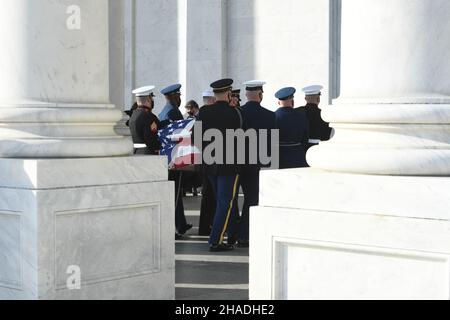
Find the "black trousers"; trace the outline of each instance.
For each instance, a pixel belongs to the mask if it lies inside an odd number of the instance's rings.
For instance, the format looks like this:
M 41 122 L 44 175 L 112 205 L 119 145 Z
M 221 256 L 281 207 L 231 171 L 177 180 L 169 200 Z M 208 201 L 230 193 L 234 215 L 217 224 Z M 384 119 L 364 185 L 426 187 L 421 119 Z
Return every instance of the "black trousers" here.
M 242 216 L 239 223 L 238 232 L 238 240 L 249 241 L 249 215 L 250 207 L 257 206 L 259 203 L 259 190 L 260 168 L 251 167 L 243 170 L 240 176 L 240 181 L 241 185 L 244 195 L 244 202 L 242 210 Z
M 216 198 L 213 187 L 211 183 L 206 174 L 204 174 L 203 177 L 202 195 L 200 215 L 199 226 L 199 236 L 210 236 L 214 219 L 216 208 Z
M 179 171 L 169 171 L 169 181 L 175 182 L 175 223 L 176 229 L 179 234 L 185 234 L 187 227 L 187 223 L 184 210 L 183 198 L 182 189 L 182 179 L 183 173 Z

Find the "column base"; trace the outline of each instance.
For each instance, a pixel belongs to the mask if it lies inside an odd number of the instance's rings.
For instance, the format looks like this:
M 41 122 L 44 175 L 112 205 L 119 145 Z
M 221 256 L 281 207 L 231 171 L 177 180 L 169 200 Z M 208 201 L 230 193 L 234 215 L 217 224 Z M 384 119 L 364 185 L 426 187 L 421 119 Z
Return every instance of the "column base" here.
M 405 101 L 398 101 L 389 104 L 363 100 L 352 101 L 347 99 L 338 99 L 333 106 L 323 107 L 322 116 L 335 129 L 335 134 L 331 140 L 309 150 L 307 156 L 307 161 L 311 167 L 336 172 L 383 175 L 438 176 L 450 176 L 450 128 L 448 121 L 450 114 L 450 104 L 432 104 L 432 98 L 427 105 L 420 99 L 410 100 L 408 105 Z M 443 103 L 447 101 L 442 98 Z
M 262 172 L 261 180 L 261 205 L 251 211 L 250 294 L 251 299 L 449 299 L 448 264 L 450 257 L 449 209 L 450 200 L 447 194 L 450 187 L 450 179 L 435 177 L 411 177 L 377 176 L 331 173 L 310 169 Z
M 354 145 L 347 145 L 330 142 L 325 142 L 317 146 L 310 149 L 307 154 L 307 161 L 313 168 L 328 170 L 334 172 L 380 175 L 417 176 L 450 176 L 450 149 L 431 149 L 398 146 L 394 146 Z
M 98 104 L 50 103 L 35 101 L 8 102 L 0 101 L 0 158 L 48 159 L 59 158 L 92 158 L 122 156 L 128 156 L 132 154 L 133 144 L 129 133 L 124 136 L 117 135 L 114 129 L 122 117 L 122 112 L 109 104 Z
M 174 253 L 174 197 L 173 184 L 167 181 L 167 168 L 166 159 L 162 157 L 123 157 L 119 158 L 43 160 L 0 159 L 0 247 L 0 299 L 175 299 Z M 71 274 L 77 267 L 80 271 L 81 288 L 75 289 L 77 273 Z

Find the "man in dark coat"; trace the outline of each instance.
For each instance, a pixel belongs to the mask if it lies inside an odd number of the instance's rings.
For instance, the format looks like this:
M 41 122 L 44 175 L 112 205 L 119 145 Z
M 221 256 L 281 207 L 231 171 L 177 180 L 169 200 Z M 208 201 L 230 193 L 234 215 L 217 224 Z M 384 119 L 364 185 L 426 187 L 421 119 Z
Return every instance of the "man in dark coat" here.
M 275 95 L 279 102 L 280 107 L 276 112 L 277 129 L 280 131 L 280 169 L 307 167 L 306 158 L 306 149 L 309 138 L 309 132 L 307 119 L 305 114 L 301 112 L 297 112 L 294 108 L 294 96 L 296 92 L 295 88 L 289 87 L 279 90 Z
M 240 180 L 244 195 L 244 203 L 241 217 L 238 229 L 238 247 L 249 247 L 249 213 L 250 207 L 259 205 L 259 177 L 262 164 L 259 157 L 259 149 L 260 143 L 266 143 L 268 152 L 270 149 L 270 134 L 271 130 L 276 129 L 276 122 L 275 113 L 264 108 L 260 105 L 263 99 L 263 88 L 265 82 L 254 80 L 246 83 L 246 95 L 248 102 L 242 108 L 242 113 L 244 120 L 244 130 L 254 130 L 258 136 L 257 147 L 257 159 L 256 163 L 250 163 L 250 157 L 249 153 L 250 147 L 248 143 L 246 145 L 246 163 L 242 168 Z M 260 130 L 268 130 L 267 142 L 259 141 L 260 137 Z
M 152 155 L 156 155 L 159 153 L 160 145 L 157 134 L 160 127 L 160 123 L 157 117 L 152 112 L 154 105 L 152 89 L 153 91 L 155 86 L 147 86 L 134 90 L 133 92 L 136 96 L 136 108 L 132 114 L 129 123 L 131 133 L 134 145 L 134 154 Z
M 227 154 L 226 131 L 239 129 L 241 124 L 236 110 L 230 107 L 231 95 L 233 80 L 229 79 L 225 79 L 214 82 L 211 86 L 215 94 L 216 100 L 216 104 L 200 110 L 199 119 L 202 125 L 202 136 L 205 137 L 205 132 L 212 133 L 220 133 L 224 143 L 221 145 L 215 140 L 208 143 L 204 141 L 202 150 L 204 174 L 208 176 L 216 196 L 216 209 L 213 226 L 209 242 L 211 252 L 226 251 L 233 250 L 234 246 L 224 243 L 224 237 L 228 228 L 238 190 L 239 174 L 239 168 L 235 163 L 231 164 L 226 162 Z M 221 153 L 217 148 L 222 148 Z
M 199 236 L 210 236 L 214 220 L 214 216 L 216 209 L 216 200 L 213 188 L 209 179 L 205 173 L 203 176 L 202 191 L 202 196 L 200 213 L 199 226 Z M 216 101 L 213 90 L 205 90 L 202 94 L 204 104 L 200 110 L 207 108 L 215 104 Z
M 327 141 L 330 139 L 332 130 L 327 122 L 324 121 L 321 116 L 321 110 L 319 107 L 321 100 L 321 92 L 323 87 L 319 85 L 308 86 L 302 89 L 305 94 L 306 106 L 301 107 L 296 109 L 297 111 L 305 113 L 308 121 L 309 127 L 309 140 L 306 151 L 311 147 L 317 145 L 323 141 Z

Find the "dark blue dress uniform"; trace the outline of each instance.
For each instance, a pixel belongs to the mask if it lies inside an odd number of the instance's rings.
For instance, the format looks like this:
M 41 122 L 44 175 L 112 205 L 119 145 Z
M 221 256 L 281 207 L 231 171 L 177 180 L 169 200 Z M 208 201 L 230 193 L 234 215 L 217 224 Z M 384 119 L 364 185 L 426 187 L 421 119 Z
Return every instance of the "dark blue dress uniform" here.
M 292 107 L 281 107 L 276 112 L 276 117 L 277 129 L 279 129 L 280 137 L 280 169 L 307 167 L 306 156 L 306 148 L 309 138 L 308 122 L 305 114 L 297 111 Z M 286 100 L 291 99 L 296 92 L 294 88 L 285 88 L 276 93 L 276 97 L 280 100 Z
M 226 153 L 227 153 L 225 140 L 226 134 L 226 130 L 235 130 L 240 128 L 241 122 L 236 110 L 230 107 L 229 103 L 225 101 L 218 101 L 215 104 L 200 110 L 199 119 L 202 124 L 202 135 L 208 130 L 213 129 L 220 131 L 224 140 L 223 149 L 223 159 L 219 159 L 214 163 L 203 163 L 203 171 L 208 177 L 210 181 L 216 197 L 216 210 L 212 230 L 209 241 L 211 251 L 222 251 L 231 250 L 234 248 L 224 243 L 224 237 L 233 214 L 235 200 L 238 194 L 239 168 L 236 164 L 226 164 Z M 229 78 L 212 83 L 211 85 L 215 93 L 230 92 L 233 81 Z M 210 143 L 203 142 L 203 153 Z
M 244 203 L 242 211 L 242 216 L 239 224 L 238 243 L 241 246 L 246 246 L 248 244 L 249 236 L 249 213 L 250 207 L 259 205 L 259 177 L 261 168 L 263 165 L 259 159 L 257 164 L 249 164 L 248 148 L 246 151 L 246 164 L 242 169 L 240 177 L 240 181 L 244 194 Z M 265 129 L 269 131 L 268 134 L 267 149 L 270 153 L 270 130 L 276 129 L 276 120 L 275 113 L 264 108 L 257 102 L 251 101 L 242 106 L 242 112 L 244 120 L 244 130 L 255 129 L 258 134 L 258 156 L 259 154 L 260 139 L 259 133 L 261 129 Z M 247 90 L 256 90 L 253 88 L 247 88 Z
M 162 111 L 158 117 L 161 122 L 161 126 L 164 128 L 172 122 L 182 120 L 184 120 L 184 118 L 180 110 L 179 111 L 179 106 L 175 106 L 168 102 L 164 107 Z M 162 95 L 169 96 L 177 94 L 180 94 L 180 90 L 182 86 L 180 84 L 176 84 L 168 87 L 160 91 Z
M 188 224 L 185 215 L 184 209 L 182 189 L 182 185 L 183 173 L 180 171 L 169 170 L 169 181 L 175 182 L 175 202 L 176 206 L 175 215 L 175 222 L 177 233 L 177 237 L 185 234 L 188 230 L 192 228 L 192 225 Z M 184 118 L 178 106 L 173 105 L 172 103 L 168 102 L 159 116 L 159 119 L 161 123 L 161 127 L 163 128 L 167 127 L 170 123 L 175 121 L 184 120 Z M 166 97 L 170 97 L 172 95 L 180 95 L 181 84 L 175 84 L 161 90 L 161 94 L 165 95 Z

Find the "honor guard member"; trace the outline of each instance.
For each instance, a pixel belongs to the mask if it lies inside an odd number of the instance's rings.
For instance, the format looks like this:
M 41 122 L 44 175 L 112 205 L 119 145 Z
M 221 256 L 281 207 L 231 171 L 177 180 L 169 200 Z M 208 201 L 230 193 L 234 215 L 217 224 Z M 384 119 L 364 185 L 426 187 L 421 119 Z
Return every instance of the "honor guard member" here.
M 242 187 L 244 195 L 244 203 L 242 213 L 242 217 L 239 224 L 238 243 L 238 247 L 249 247 L 249 211 L 250 207 L 259 205 L 259 176 L 262 165 L 259 156 L 259 148 L 261 141 L 259 141 L 259 132 L 264 129 L 268 131 L 267 150 L 271 150 L 270 143 L 270 131 L 276 128 L 276 122 L 275 113 L 266 109 L 261 106 L 264 92 L 263 87 L 266 83 L 258 80 L 254 80 L 245 83 L 246 89 L 246 96 L 248 101 L 242 108 L 242 113 L 244 118 L 245 130 L 255 130 L 258 138 L 258 152 L 257 163 L 250 163 L 249 149 L 246 147 L 246 164 L 242 169 L 240 177 L 240 183 Z
M 202 123 L 202 133 L 205 137 L 205 132 L 212 129 L 220 132 L 223 138 L 223 146 L 216 147 L 223 147 L 222 157 L 214 159 L 213 163 L 204 162 L 204 173 L 208 176 L 216 196 L 216 210 L 209 242 L 211 252 L 226 251 L 233 250 L 234 246 L 224 243 L 224 238 L 233 210 L 233 205 L 238 192 L 239 168 L 234 160 L 234 164 L 227 164 L 226 130 L 236 130 L 240 128 L 240 120 L 237 113 L 229 104 L 231 100 L 231 92 L 233 80 L 229 79 L 222 79 L 211 84 L 215 95 L 216 101 L 214 105 L 200 109 L 199 119 Z M 203 142 L 203 158 L 205 161 L 205 151 L 211 142 Z M 220 157 L 220 152 L 216 152 L 215 156 Z
M 240 118 L 241 124 L 241 128 L 245 127 L 244 126 L 244 120 L 242 114 L 241 100 L 240 96 L 241 90 L 239 89 L 235 89 L 237 90 L 232 90 L 230 105 L 230 106 L 236 110 Z
M 179 108 L 181 105 L 181 84 L 175 84 L 161 90 L 161 94 L 165 95 L 166 104 L 159 116 L 162 128 L 166 127 L 172 122 L 183 120 L 185 120 Z M 175 223 L 177 232 L 175 236 L 175 240 L 180 240 L 182 235 L 184 235 L 188 230 L 192 229 L 193 225 L 187 223 L 184 210 L 182 186 L 183 186 L 183 175 L 181 171 L 169 170 L 169 181 L 175 182 L 175 204 L 176 208 L 175 215 Z
M 305 113 L 309 124 L 309 142 L 306 151 L 311 147 L 317 145 L 323 141 L 327 141 L 330 139 L 332 130 L 327 122 L 324 121 L 321 116 L 321 110 L 319 107 L 321 100 L 321 92 L 324 86 L 316 85 L 306 87 L 302 90 L 305 94 L 306 106 L 295 109 L 299 111 Z
M 215 195 L 208 177 L 204 173 L 203 178 L 201 207 L 200 211 L 199 230 L 199 236 L 210 236 L 216 208 L 216 200 Z M 208 107 L 212 105 L 216 102 L 213 90 L 209 89 L 202 92 L 203 102 L 203 106 L 200 110 Z
M 232 96 L 230 104 L 231 107 L 235 108 L 239 108 L 241 105 L 241 101 L 242 101 L 240 97 L 241 90 L 239 89 L 235 90 L 232 90 Z
M 134 145 L 134 154 L 151 155 L 155 155 L 159 154 L 160 144 L 157 134 L 160 127 L 160 123 L 157 117 L 152 112 L 154 105 L 153 94 L 154 86 L 148 86 L 140 88 L 133 91 L 136 97 L 136 108 L 133 112 L 129 121 L 129 125 Z
M 277 129 L 279 129 L 280 137 L 280 169 L 307 167 L 306 158 L 306 147 L 309 139 L 308 130 L 308 122 L 304 113 L 298 112 L 294 109 L 294 96 L 296 92 L 296 88 L 288 87 L 278 91 L 275 96 L 279 101 L 278 103 L 280 107 L 276 112 L 276 117 Z
M 181 92 L 180 92 L 182 85 L 180 84 L 176 84 L 168 87 L 160 91 L 165 96 L 166 104 L 161 112 L 158 117 L 161 122 L 163 128 L 167 127 L 170 123 L 175 121 L 184 120 L 184 117 L 179 109 L 181 105 Z
M 241 90 L 239 89 L 233 90 L 232 88 L 231 95 L 230 106 L 236 110 L 240 119 L 241 127 L 242 129 L 244 126 L 244 122 L 242 114 L 242 109 L 240 104 L 241 100 L 240 95 Z
M 235 199 L 234 207 L 232 216 L 230 219 L 229 225 L 228 244 L 235 245 L 238 240 L 238 225 L 240 221 L 239 206 L 238 195 Z M 242 113 L 241 102 L 242 101 L 240 97 L 241 91 L 240 89 L 232 89 L 231 93 L 231 97 L 230 106 L 235 109 L 238 114 L 240 121 L 241 128 L 245 127 L 244 126 L 244 121 Z M 238 186 L 238 190 L 240 190 L 240 186 Z

